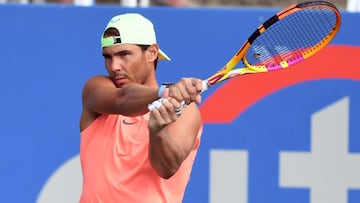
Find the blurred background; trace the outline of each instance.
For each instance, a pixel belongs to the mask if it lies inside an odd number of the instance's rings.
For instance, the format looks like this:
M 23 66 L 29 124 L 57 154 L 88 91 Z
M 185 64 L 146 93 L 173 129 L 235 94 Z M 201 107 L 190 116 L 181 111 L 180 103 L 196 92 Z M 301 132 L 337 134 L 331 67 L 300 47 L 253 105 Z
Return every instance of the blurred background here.
M 81 191 L 82 178 L 79 156 L 79 135 L 78 122 L 81 109 L 81 90 L 84 83 L 91 76 L 105 73 L 99 40 L 106 22 L 114 15 L 124 12 L 139 12 L 150 18 L 155 24 L 159 43 L 164 51 L 172 58 L 172 62 L 161 62 L 161 67 L 157 71 L 160 83 L 175 81 L 184 76 L 205 78 L 215 71 L 237 51 L 240 45 L 259 24 L 282 8 L 304 0 L 0 0 L 0 104 L 2 115 L 0 121 L 0 203 L 76 203 Z M 328 0 L 336 5 L 342 12 L 342 27 L 332 43 L 321 52 L 297 68 L 232 80 L 203 93 L 203 103 L 200 107 L 204 121 L 204 132 L 200 149 L 184 199 L 185 203 L 360 203 L 360 60 L 360 30 L 357 26 L 360 20 L 360 0 Z M 318 158 L 312 163 L 301 163 L 298 158 L 311 156 Z M 318 149 L 322 152 L 320 156 L 314 154 Z M 235 94 L 226 94 L 230 88 Z M 301 71 L 309 67 L 314 71 Z
M 299 2 L 295 0 L 0 0 L 0 2 L 7 3 L 53 3 L 72 4 L 88 6 L 91 5 L 117 5 L 133 7 L 140 6 L 140 7 L 157 6 L 164 6 L 187 7 L 282 7 L 287 6 L 294 3 Z M 358 7 L 358 0 L 328 0 L 337 5 L 340 9 L 344 9 L 348 6 L 350 10 Z

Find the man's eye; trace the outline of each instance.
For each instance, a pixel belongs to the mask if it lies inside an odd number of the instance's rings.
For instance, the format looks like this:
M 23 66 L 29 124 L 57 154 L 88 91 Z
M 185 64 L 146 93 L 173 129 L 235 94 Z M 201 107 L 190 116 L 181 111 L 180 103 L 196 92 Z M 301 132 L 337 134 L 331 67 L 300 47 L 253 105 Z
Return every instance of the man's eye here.
M 122 56 L 126 56 L 130 54 L 129 52 L 121 52 L 120 55 Z
M 112 58 L 108 55 L 104 55 L 106 54 L 103 55 L 104 59 L 109 59 Z

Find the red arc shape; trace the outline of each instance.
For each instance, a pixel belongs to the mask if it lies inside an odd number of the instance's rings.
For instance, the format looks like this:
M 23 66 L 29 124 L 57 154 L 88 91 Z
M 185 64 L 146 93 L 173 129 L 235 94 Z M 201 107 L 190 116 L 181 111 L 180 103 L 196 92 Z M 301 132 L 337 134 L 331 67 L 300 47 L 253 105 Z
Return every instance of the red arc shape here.
M 204 102 L 200 108 L 204 123 L 231 123 L 238 116 L 257 101 L 278 90 L 295 84 L 312 80 L 327 79 L 345 79 L 360 80 L 360 47 L 356 46 L 338 45 L 329 45 L 317 54 L 310 58 L 288 69 L 264 73 L 244 75 L 230 80 L 224 84 Z

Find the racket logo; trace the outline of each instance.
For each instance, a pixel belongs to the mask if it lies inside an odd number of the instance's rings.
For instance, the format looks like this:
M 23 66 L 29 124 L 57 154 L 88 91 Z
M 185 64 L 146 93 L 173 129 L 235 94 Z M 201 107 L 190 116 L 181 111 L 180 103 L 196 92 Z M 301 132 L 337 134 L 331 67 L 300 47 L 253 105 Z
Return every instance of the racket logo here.
M 255 53 L 254 56 L 255 59 L 260 59 L 261 55 L 260 53 Z

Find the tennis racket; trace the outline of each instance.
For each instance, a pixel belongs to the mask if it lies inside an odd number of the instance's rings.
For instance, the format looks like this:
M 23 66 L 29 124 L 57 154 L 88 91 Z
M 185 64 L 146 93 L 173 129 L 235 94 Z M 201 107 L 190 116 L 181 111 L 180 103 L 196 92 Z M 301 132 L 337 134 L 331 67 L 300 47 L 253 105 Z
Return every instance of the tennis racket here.
M 235 77 L 247 74 L 261 73 L 284 69 L 289 67 L 311 57 L 327 45 L 335 36 L 340 28 L 341 20 L 341 16 L 339 10 L 331 3 L 324 1 L 307 1 L 290 6 L 282 10 L 267 20 L 254 31 L 237 52 L 220 70 L 207 79 L 202 81 L 203 87 L 202 92 L 207 90 L 214 85 Z M 241 60 L 243 67 L 239 68 L 236 67 Z M 149 105 L 149 110 L 155 107 Z

